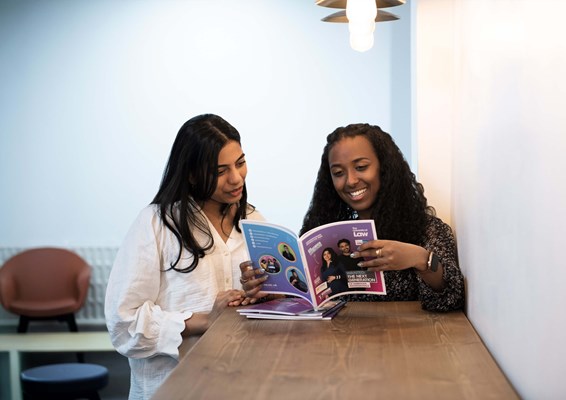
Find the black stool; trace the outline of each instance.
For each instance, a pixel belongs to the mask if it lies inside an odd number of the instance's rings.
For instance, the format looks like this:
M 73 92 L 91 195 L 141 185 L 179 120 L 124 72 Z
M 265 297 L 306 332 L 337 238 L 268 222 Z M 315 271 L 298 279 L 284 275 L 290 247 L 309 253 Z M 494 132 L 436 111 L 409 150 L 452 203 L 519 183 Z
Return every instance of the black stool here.
M 103 388 L 108 384 L 109 376 L 107 368 L 96 364 L 80 363 L 60 363 L 31 368 L 21 372 L 22 391 L 26 400 L 38 399 L 47 400 L 55 399 L 62 400 L 81 399 L 85 398 L 91 400 L 101 400 L 98 391 Z

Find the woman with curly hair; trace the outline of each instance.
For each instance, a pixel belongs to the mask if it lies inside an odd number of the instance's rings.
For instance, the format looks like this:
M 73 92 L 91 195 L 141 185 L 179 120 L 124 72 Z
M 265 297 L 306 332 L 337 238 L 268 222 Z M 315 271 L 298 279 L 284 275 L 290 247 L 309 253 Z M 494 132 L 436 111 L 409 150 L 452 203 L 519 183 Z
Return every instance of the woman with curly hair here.
M 374 219 L 379 240 L 364 243 L 351 256 L 372 258 L 362 262 L 359 266 L 376 271 L 384 271 L 387 295 L 349 295 L 349 300 L 374 301 L 420 300 L 424 309 L 438 311 L 448 311 L 462 308 L 464 303 L 464 286 L 463 277 L 458 265 L 455 240 L 451 228 L 435 216 L 435 210 L 427 204 L 423 187 L 416 179 L 404 157 L 390 135 L 378 127 L 367 124 L 353 124 L 337 129 L 327 137 L 327 143 L 324 149 L 311 203 L 304 219 L 301 234 L 318 226 L 337 221 L 357 219 Z
M 362 244 L 350 257 L 366 257 L 358 265 L 371 271 L 384 271 L 387 295 L 351 294 L 346 296 L 349 301 L 421 301 L 423 309 L 434 311 L 449 311 L 463 308 L 464 301 L 464 280 L 458 265 L 455 239 L 450 227 L 435 216 L 435 210 L 427 204 L 423 187 L 416 179 L 404 157 L 390 135 L 376 126 L 365 124 L 353 124 L 337 129 L 329 135 L 323 152 L 311 202 L 304 219 L 300 234 L 327 223 L 346 220 L 374 219 L 379 239 Z M 245 289 L 250 296 L 262 297 L 260 281 L 256 282 L 252 279 Z M 249 275 L 242 270 L 243 278 Z

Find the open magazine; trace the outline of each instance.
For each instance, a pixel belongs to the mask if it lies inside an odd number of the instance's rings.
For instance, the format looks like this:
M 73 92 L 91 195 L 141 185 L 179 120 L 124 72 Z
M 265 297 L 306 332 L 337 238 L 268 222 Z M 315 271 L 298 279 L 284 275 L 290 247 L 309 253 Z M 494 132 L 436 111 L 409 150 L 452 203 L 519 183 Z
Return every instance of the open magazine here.
M 242 220 L 240 222 L 249 255 L 255 269 L 262 268 L 269 277 L 263 284 L 262 292 L 275 293 L 301 297 L 309 302 L 315 310 L 320 309 L 325 303 L 342 295 L 356 293 L 386 295 L 383 272 L 371 272 L 356 265 L 361 259 L 356 259 L 343 255 L 341 250 L 346 240 L 352 252 L 363 243 L 377 238 L 373 220 L 355 220 L 335 222 L 315 228 L 299 237 L 289 229 L 279 225 L 262 221 Z
M 314 309 L 310 301 L 301 297 L 283 297 L 266 302 L 239 308 L 237 310 L 240 314 L 252 319 L 268 319 L 291 320 L 330 320 L 346 305 L 346 301 L 342 299 L 333 300 L 326 302 L 318 309 Z

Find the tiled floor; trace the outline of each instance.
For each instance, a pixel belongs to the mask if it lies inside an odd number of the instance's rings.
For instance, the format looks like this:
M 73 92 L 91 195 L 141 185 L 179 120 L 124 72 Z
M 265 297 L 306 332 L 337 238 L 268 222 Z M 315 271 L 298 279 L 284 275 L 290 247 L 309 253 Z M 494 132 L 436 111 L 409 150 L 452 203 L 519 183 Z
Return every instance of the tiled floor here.
M 129 375 L 130 371 L 127 359 L 118 353 L 104 352 L 87 352 L 85 355 L 85 362 L 99 364 L 108 368 L 109 372 L 109 383 L 107 387 L 99 392 L 102 400 L 126 400 L 128 396 L 129 384 Z M 65 362 L 77 362 L 76 353 L 27 353 L 22 356 L 22 369 L 24 369 L 47 364 Z M 56 331 L 67 331 L 66 324 L 55 322 L 51 323 L 47 322 L 31 322 L 29 332 Z M 79 323 L 79 331 L 98 331 L 106 328 L 103 326 L 81 326 Z M 0 326 L 0 333 L 16 333 L 16 327 L 14 326 Z

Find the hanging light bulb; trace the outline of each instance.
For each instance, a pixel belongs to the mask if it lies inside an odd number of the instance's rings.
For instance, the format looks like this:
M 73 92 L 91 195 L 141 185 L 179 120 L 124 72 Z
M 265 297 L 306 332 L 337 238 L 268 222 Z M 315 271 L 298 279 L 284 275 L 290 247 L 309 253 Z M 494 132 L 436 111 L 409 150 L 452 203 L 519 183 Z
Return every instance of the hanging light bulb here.
M 314 0 L 317 5 L 330 8 L 339 8 L 343 10 L 334 13 L 322 19 L 323 22 L 342 23 L 348 23 L 350 36 L 350 45 L 354 50 L 362 52 L 366 51 L 373 47 L 374 41 L 375 22 L 380 22 L 396 20 L 400 18 L 394 14 L 381 10 L 383 8 L 393 7 L 405 4 L 406 0 Z M 378 14 L 377 8 L 380 9 Z
M 357 34 L 350 34 L 350 44 L 351 48 L 355 50 L 360 52 L 364 52 L 372 48 L 374 43 L 374 38 L 373 34 L 363 34 L 365 35 Z
M 374 45 L 374 37 L 375 21 L 377 14 L 377 8 L 375 0 L 347 0 L 346 7 L 346 14 L 348 21 L 350 36 L 350 44 L 353 49 L 357 51 L 362 52 L 369 50 Z

